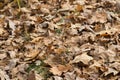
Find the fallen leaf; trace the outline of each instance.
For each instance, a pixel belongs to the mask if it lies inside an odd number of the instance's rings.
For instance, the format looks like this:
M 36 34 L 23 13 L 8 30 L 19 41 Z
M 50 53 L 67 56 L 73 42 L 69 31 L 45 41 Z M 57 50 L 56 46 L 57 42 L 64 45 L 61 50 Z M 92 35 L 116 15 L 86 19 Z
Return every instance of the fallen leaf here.
M 74 71 L 70 72 L 66 72 L 64 75 L 64 77 L 65 75 L 64 80 L 75 80 L 76 76 L 74 73 Z
M 103 35 L 103 37 L 107 36 L 111 36 L 120 31 L 118 30 L 120 29 L 112 28 L 111 29 L 103 30 L 99 32 L 96 33 L 96 37 L 98 35 L 102 37 Z
M 31 40 L 30 42 L 32 43 L 36 43 L 43 39 L 43 37 L 35 37 L 37 38 L 33 38 L 32 42 Z
M 72 63 L 76 63 L 81 62 L 87 65 L 92 59 L 93 61 L 93 57 L 92 57 L 88 55 L 86 54 L 88 53 L 83 53 L 83 54 L 76 56 L 72 62 Z
M 5 31 L 3 28 L 0 28 L 0 35 L 2 35 Z
M 35 71 L 35 80 L 44 80 L 44 79 L 39 73 L 38 75 Z
M 84 5 L 86 1 L 87 0 L 75 0 L 75 3 L 78 4 Z
M 56 65 L 54 68 L 53 66 L 50 70 L 50 72 L 51 72 L 55 75 L 59 75 L 59 77 L 62 73 L 58 68 Z
M 102 66 L 101 65 L 99 62 L 95 61 L 94 62 L 90 67 L 90 68 L 94 67 L 98 68 Z
M 63 80 L 63 78 L 58 76 L 54 76 L 54 80 Z
M 83 10 L 83 6 L 78 4 L 76 7 L 76 11 L 82 11 Z
M 25 60 L 29 60 L 34 58 L 38 55 L 40 51 L 38 50 L 32 50 L 27 54 L 25 54 L 25 58 L 26 56 Z
M 9 20 L 9 26 L 12 30 L 12 35 L 14 35 L 14 32 L 16 28 L 15 23 L 11 20 Z
M 6 72 L 1 69 L 0 70 L 0 79 L 3 80 L 10 80 L 10 79 Z
M 77 75 L 76 80 L 87 80 L 84 78 L 82 78 L 78 76 Z
M 29 20 L 36 21 L 38 20 L 36 16 L 33 16 L 27 15 L 27 17 Z
M 4 3 L 0 2 L 0 9 L 4 7 Z
M 6 53 L 0 53 L 0 59 L 5 59 L 3 58 L 7 57 Z
M 116 5 L 116 11 L 120 12 L 120 1 L 118 0 L 117 0 Z
M 0 60 L 0 66 L 6 66 L 9 62 L 10 61 L 6 61 Z
M 108 68 L 108 70 L 104 73 L 105 75 L 106 76 L 112 73 L 113 73 L 114 76 L 120 72 L 112 68 Z
M 73 6 L 71 5 L 67 2 L 63 4 L 62 7 L 63 11 L 66 10 L 74 10 Z
M 55 75 L 60 75 L 64 72 L 66 72 L 71 69 L 71 67 L 68 63 L 68 65 L 58 65 L 54 67 L 51 68 L 50 71 L 51 72 Z
M 16 56 L 16 52 L 14 51 L 9 51 L 9 54 L 11 58 L 15 58 Z
M 56 67 L 54 66 L 59 65 L 53 60 L 55 57 L 55 56 L 51 54 L 52 55 L 47 56 L 50 57 L 45 60 L 44 61 L 44 62 L 52 67 Z
M 41 8 L 41 12 L 46 13 L 50 13 L 49 9 L 45 8 Z
M 58 67 L 58 71 L 59 70 L 62 72 L 66 72 L 72 68 L 71 65 L 67 64 L 68 65 L 60 65 L 56 66 Z
M 47 46 L 52 43 L 52 41 L 49 37 L 49 40 L 48 38 L 44 38 L 44 40 L 43 41 L 46 46 Z
M 92 16 L 91 20 L 90 18 L 90 23 L 98 22 L 103 23 L 105 23 L 107 20 L 107 13 L 104 11 L 98 11 L 96 12 L 95 12 L 94 16 Z
M 24 7 L 20 8 L 21 12 L 30 13 L 31 11 Z
M 111 63 L 110 66 L 111 67 L 117 70 L 118 71 L 120 71 L 120 63 L 118 62 L 113 62 L 115 63 Z
M 57 48 L 59 49 L 54 49 L 55 53 L 60 54 L 64 52 L 65 52 L 65 48 Z
M 35 76 L 35 72 L 34 71 L 30 71 L 28 75 L 28 76 L 27 80 L 36 80 Z

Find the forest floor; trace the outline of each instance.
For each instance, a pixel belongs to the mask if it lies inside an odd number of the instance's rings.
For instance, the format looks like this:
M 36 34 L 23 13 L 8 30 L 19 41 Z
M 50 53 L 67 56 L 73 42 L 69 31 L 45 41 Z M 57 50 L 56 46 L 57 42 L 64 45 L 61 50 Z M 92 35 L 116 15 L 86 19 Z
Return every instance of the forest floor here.
M 0 3 L 0 80 L 120 80 L 120 0 L 1 0 Z

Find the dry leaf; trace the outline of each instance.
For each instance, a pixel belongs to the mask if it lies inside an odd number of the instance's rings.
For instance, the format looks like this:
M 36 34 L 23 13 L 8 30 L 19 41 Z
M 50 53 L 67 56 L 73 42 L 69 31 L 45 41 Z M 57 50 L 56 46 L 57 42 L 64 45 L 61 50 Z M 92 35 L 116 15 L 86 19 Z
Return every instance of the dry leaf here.
M 3 58 L 7 57 L 6 53 L 0 53 L 0 59 L 5 59 Z
M 83 53 L 83 54 L 76 56 L 72 62 L 72 63 L 76 63 L 81 62 L 87 65 L 92 59 L 93 61 L 93 57 L 92 57 L 88 55 L 86 54 L 88 53 Z
M 45 8 L 41 8 L 41 10 L 40 8 L 41 12 L 46 13 L 50 13 L 49 9 Z
M 106 80 L 104 79 L 113 80 L 119 80 L 120 66 L 120 16 L 119 12 L 120 8 L 120 0 L 0 0 L 0 58 L 0 80 L 28 80 L 44 80 L 87 80 L 85 79 L 92 80 Z M 31 68 L 30 73 L 26 72 L 30 70 L 28 69 Z M 48 72 L 46 74 L 46 67 Z M 67 64 L 68 61 L 71 64 Z M 40 72 L 42 68 L 42 73 Z M 17 8 L 20 7 L 20 9 Z
M 98 22 L 103 23 L 105 23 L 107 20 L 107 13 L 104 11 L 98 11 L 93 15 L 92 16 L 91 20 L 90 18 L 90 23 Z
M 52 42 L 51 38 L 44 38 L 44 40 L 43 41 L 46 46 L 47 46 L 52 43 Z
M 54 49 L 54 52 L 58 54 L 60 54 L 64 52 L 65 50 L 65 48 L 57 48 L 59 49 Z
M 67 64 L 68 65 L 59 65 L 57 66 L 60 71 L 62 72 L 66 72 L 71 69 L 71 65 Z
M 59 64 L 57 63 L 53 60 L 55 57 L 55 56 L 51 54 L 47 57 L 50 57 L 46 59 L 48 60 L 44 60 L 44 62 L 52 67 L 54 67 Z
M 9 51 L 9 54 L 11 58 L 15 58 L 16 56 L 16 52 L 14 51 Z
M 32 42 L 31 40 L 30 42 L 32 43 L 36 43 L 43 39 L 43 37 L 35 37 L 37 38 L 33 38 Z
M 44 80 L 44 77 L 39 74 L 38 75 L 35 71 L 35 80 Z
M 24 7 L 20 8 L 21 12 L 30 13 L 31 11 Z
M 5 67 L 9 62 L 10 61 L 1 60 L 0 62 L 0 66 L 4 66 Z
M 110 66 L 111 67 L 117 70 L 118 71 L 120 71 L 120 63 L 118 62 L 113 62 L 115 63 L 111 63 Z
M 34 71 L 30 71 L 28 75 L 28 76 L 27 80 L 36 80 L 35 76 L 35 72 Z
M 64 72 L 66 72 L 71 69 L 71 67 L 68 63 L 68 65 L 58 65 L 54 67 L 51 68 L 50 71 L 51 72 L 55 75 L 60 75 Z
M 78 4 L 76 7 L 76 11 L 82 11 L 83 10 L 83 6 Z
M 11 72 L 12 75 L 17 75 L 17 74 L 19 71 L 17 67 L 15 68 L 13 68 Z
M 78 76 L 77 75 L 76 80 L 87 80 L 84 78 L 82 78 Z
M 82 5 L 84 5 L 86 0 L 75 0 L 75 2 L 74 3 Z
M 76 74 L 74 74 L 74 70 L 73 72 L 68 72 L 64 74 L 65 78 L 64 76 L 64 80 L 75 80 L 76 76 Z
M 67 2 L 68 3 L 63 4 L 62 7 L 63 11 L 66 10 L 73 10 L 73 6 L 71 5 Z
M 90 68 L 94 67 L 99 68 L 101 67 L 101 64 L 99 62 L 95 61 L 94 60 L 94 64 L 91 65 Z
M 37 21 L 38 20 L 36 16 L 33 16 L 27 15 L 27 19 L 34 21 Z
M 105 75 L 106 76 L 112 73 L 114 74 L 112 75 L 115 75 L 119 73 L 120 72 L 112 68 L 108 68 L 108 69 L 109 70 L 104 73 Z
M 118 0 L 117 0 L 116 5 L 116 11 L 120 12 L 120 1 Z
M 1 69 L 0 70 L 0 79 L 3 80 L 10 80 L 10 79 L 6 72 Z
M 102 37 L 103 35 L 103 37 L 107 36 L 111 36 L 120 31 L 118 30 L 120 29 L 112 28 L 107 30 L 103 30 L 101 31 L 96 33 L 96 35 L 98 35 Z
M 12 30 L 12 35 L 14 35 L 14 32 L 16 28 L 15 23 L 11 20 L 9 20 L 9 26 Z
M 53 66 L 50 70 L 50 72 L 51 72 L 55 75 L 59 75 L 59 77 L 62 73 L 58 68 L 56 65 L 54 68 Z
M 26 56 L 25 60 L 29 60 L 34 58 L 38 55 L 40 51 L 38 50 L 32 50 L 27 54 L 25 54 L 25 58 Z
M 0 35 L 2 35 L 5 31 L 3 28 L 0 28 Z
M 63 80 L 63 78 L 58 76 L 54 76 L 54 80 Z

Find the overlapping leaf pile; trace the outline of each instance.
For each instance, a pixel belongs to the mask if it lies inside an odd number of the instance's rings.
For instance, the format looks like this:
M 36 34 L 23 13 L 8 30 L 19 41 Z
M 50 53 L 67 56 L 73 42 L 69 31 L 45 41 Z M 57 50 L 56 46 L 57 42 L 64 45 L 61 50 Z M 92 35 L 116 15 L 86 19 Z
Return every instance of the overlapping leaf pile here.
M 0 2 L 0 60 L 0 80 L 57 80 L 120 80 L 120 0 L 5 0 L 2 2 Z

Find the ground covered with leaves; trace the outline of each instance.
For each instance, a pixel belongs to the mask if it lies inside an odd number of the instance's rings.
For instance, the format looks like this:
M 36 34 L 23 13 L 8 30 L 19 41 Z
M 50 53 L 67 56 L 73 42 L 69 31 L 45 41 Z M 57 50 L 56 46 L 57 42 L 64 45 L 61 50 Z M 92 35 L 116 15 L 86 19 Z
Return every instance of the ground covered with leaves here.
M 120 0 L 1 0 L 0 3 L 0 80 L 120 80 Z

